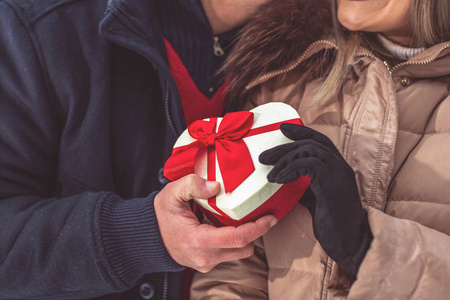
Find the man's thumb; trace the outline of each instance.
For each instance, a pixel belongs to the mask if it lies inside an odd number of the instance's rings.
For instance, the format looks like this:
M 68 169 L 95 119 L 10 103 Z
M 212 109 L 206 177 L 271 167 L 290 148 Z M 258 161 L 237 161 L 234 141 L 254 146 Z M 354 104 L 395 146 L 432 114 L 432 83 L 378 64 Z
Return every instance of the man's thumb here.
M 208 181 L 195 174 L 191 174 L 184 177 L 177 182 L 177 186 L 176 193 L 177 198 L 181 200 L 188 201 L 194 198 L 205 199 L 210 198 L 214 196 L 219 192 L 220 188 L 220 183 L 213 181 Z

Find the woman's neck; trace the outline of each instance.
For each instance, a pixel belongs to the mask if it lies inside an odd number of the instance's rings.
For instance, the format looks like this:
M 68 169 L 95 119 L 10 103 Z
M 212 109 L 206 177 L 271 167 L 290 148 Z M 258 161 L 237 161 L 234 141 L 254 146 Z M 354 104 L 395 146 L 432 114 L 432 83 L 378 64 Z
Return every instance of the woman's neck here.
M 407 47 L 415 47 L 416 45 L 413 36 L 406 35 L 404 34 L 404 30 L 400 31 L 396 31 L 386 32 L 380 33 L 382 34 L 391 41 L 392 41 L 397 44 L 400 45 Z

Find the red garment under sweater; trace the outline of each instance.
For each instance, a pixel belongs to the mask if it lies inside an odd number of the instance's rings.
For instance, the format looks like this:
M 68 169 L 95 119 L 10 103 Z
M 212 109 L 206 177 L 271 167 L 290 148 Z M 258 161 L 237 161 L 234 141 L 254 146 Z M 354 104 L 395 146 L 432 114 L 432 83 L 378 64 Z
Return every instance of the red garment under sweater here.
M 213 117 L 222 117 L 226 101 L 224 92 L 225 88 L 225 84 L 218 89 L 211 99 L 205 96 L 198 88 L 178 55 L 168 41 L 164 38 L 170 70 L 178 89 L 180 96 L 186 122 L 186 126 L 197 120 Z

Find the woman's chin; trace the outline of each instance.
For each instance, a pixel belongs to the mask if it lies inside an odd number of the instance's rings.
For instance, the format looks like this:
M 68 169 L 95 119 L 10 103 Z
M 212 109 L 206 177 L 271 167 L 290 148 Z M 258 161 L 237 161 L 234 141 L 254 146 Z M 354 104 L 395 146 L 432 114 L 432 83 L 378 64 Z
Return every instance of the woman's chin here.
M 350 14 L 340 11 L 338 11 L 338 20 L 341 25 L 345 28 L 351 31 L 361 31 L 365 30 L 364 22 L 364 18 L 362 17 L 358 14 L 354 14 L 354 13 Z
M 368 31 L 366 27 L 359 23 L 351 22 L 340 21 L 340 24 L 345 28 L 350 31 Z

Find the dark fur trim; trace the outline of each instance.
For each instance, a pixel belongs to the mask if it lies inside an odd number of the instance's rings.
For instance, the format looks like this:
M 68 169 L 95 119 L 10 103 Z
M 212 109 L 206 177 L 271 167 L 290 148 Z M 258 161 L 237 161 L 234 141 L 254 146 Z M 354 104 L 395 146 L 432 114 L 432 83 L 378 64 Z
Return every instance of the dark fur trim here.
M 265 73 L 282 67 L 297 57 L 314 41 L 326 35 L 331 27 L 331 5 L 329 0 L 271 0 L 260 8 L 255 16 L 243 30 L 237 42 L 224 67 L 225 72 L 229 80 L 229 97 L 233 100 L 238 100 L 246 93 L 245 86 L 251 81 Z

